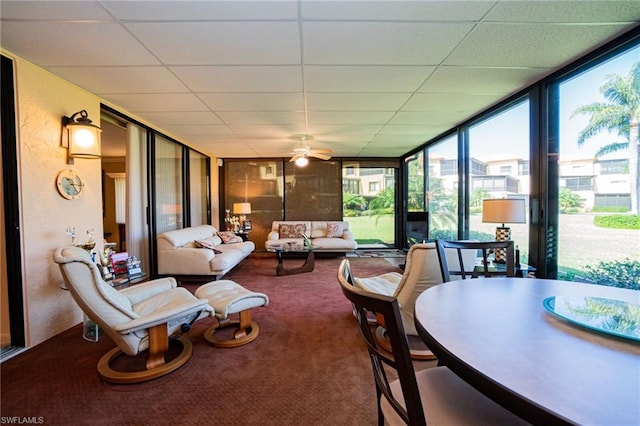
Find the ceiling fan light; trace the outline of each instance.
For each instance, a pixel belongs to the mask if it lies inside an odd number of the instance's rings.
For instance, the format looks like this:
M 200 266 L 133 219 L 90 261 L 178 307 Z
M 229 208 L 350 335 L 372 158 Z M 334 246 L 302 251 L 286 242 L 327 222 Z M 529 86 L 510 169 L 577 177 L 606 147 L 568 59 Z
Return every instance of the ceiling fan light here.
M 300 167 L 304 167 L 308 165 L 309 161 L 307 157 L 301 156 L 302 157 L 298 157 L 294 162 L 296 166 Z

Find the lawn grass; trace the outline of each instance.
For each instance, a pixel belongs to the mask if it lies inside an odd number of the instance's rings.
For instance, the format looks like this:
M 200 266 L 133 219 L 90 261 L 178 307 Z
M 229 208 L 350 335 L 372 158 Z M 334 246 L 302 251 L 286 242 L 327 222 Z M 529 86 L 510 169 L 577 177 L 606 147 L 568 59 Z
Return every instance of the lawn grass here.
M 371 244 L 377 242 L 381 242 L 387 244 L 394 244 L 394 219 L 393 215 L 383 215 L 379 216 L 358 216 L 345 218 L 349 223 L 349 228 L 358 243 L 363 244 Z

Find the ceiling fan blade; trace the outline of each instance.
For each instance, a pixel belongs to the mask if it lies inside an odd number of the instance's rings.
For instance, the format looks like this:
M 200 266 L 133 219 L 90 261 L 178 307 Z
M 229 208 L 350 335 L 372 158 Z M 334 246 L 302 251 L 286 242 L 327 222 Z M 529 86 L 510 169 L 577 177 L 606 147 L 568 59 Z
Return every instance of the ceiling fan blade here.
M 332 154 L 333 152 L 332 150 L 328 149 L 312 149 L 311 152 L 313 153 L 328 154 Z
M 323 160 L 329 160 L 331 157 L 332 156 L 321 153 L 316 152 L 312 152 L 308 154 L 310 155 L 308 156 L 316 158 Z
M 295 154 L 289 161 L 289 162 L 293 162 L 299 158 L 305 156 L 300 154 Z

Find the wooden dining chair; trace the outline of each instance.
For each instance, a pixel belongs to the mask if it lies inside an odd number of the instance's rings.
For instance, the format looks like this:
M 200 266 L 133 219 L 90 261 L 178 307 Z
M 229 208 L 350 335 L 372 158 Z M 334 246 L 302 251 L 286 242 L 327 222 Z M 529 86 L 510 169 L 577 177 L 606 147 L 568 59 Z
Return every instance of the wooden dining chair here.
M 476 390 L 444 366 L 429 368 L 415 372 L 409 351 L 409 346 L 404 327 L 397 297 L 368 292 L 352 285 L 349 281 L 350 270 L 348 260 L 344 258 L 338 270 L 338 278 L 343 294 L 352 304 L 356 315 L 358 326 L 367 346 L 374 376 L 377 397 L 378 425 L 395 425 L 399 424 L 416 425 L 437 424 L 450 425 L 501 425 L 525 424 L 521 419 L 503 408 Z M 367 319 L 367 312 L 375 312 L 383 317 L 391 346 L 391 353 L 380 346 Z
M 503 276 L 512 277 L 516 276 L 514 242 L 510 240 L 506 241 L 454 241 L 436 240 L 441 272 L 444 282 L 450 282 L 453 276 L 459 276 L 463 279 L 469 278 L 475 278 L 481 275 L 489 277 L 494 276 Z M 506 250 L 506 264 L 490 266 L 489 257 L 490 252 L 496 250 Z M 482 265 L 478 267 L 475 263 L 478 252 L 481 252 L 482 258 Z

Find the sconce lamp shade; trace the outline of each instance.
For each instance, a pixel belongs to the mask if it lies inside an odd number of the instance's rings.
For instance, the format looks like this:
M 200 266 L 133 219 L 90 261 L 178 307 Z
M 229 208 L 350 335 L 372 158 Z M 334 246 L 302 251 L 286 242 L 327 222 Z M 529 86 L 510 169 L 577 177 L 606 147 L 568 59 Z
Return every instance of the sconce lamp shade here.
M 525 199 L 520 198 L 518 199 L 489 199 L 483 200 L 482 222 L 491 223 L 499 223 L 503 224 L 508 223 L 526 223 Z
M 308 165 L 309 161 L 310 160 L 306 157 L 303 156 L 299 157 L 294 161 L 294 163 L 295 165 L 299 167 L 304 167 Z
M 233 212 L 234 214 L 243 215 L 251 214 L 251 204 L 247 202 L 242 202 L 244 203 L 233 203 Z
M 74 114 L 70 117 L 63 117 L 62 120 L 64 128 L 67 133 L 68 158 L 84 158 L 95 159 L 101 157 L 101 128 L 93 124 L 91 119 L 89 119 L 85 109 Z

